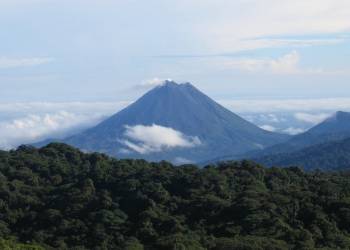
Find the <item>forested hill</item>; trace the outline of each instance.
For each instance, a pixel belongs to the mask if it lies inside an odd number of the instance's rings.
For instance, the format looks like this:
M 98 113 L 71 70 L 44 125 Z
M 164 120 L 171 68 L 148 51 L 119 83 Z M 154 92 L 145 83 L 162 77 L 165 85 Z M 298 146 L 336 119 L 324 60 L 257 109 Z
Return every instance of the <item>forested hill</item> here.
M 350 138 L 338 141 L 334 141 L 320 144 L 305 148 L 301 150 L 295 152 L 270 155 L 259 158 L 254 160 L 267 166 L 299 166 L 306 170 L 311 170 L 320 169 L 326 171 L 350 170 Z
M 212 250 L 261 249 L 271 250 L 284 249 L 306 250 L 313 249 L 350 249 L 350 173 L 305 173 L 297 168 L 264 168 L 251 162 L 229 163 L 207 167 L 202 169 L 195 166 L 174 167 L 168 163 L 149 163 L 139 160 L 116 160 L 101 154 L 86 154 L 63 144 L 53 144 L 40 149 L 24 146 L 14 151 L 0 153 L 0 239 L 0 243 L 9 244 L 9 239 L 19 242 L 32 243 L 47 249 L 92 249 L 165 250 L 174 249 L 197 250 L 208 249 Z

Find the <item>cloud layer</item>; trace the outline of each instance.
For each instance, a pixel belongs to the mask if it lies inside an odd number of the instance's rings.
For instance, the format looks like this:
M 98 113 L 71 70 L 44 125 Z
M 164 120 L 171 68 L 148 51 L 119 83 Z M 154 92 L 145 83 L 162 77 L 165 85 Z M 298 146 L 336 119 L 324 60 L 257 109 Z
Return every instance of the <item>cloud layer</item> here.
M 201 140 L 197 137 L 189 136 L 185 135 L 181 132 L 171 128 L 154 124 L 150 126 L 139 125 L 131 126 L 125 126 L 126 130 L 124 134 L 125 138 L 120 140 L 129 150 L 142 154 L 147 154 L 155 152 L 159 152 L 175 148 L 190 148 L 195 147 L 201 145 Z
M 288 128 L 283 130 L 283 132 L 288 134 L 293 135 L 299 134 L 305 132 L 305 129 L 292 127 L 290 127 Z
M 16 119 L 10 121 L 0 122 L 0 148 L 5 149 L 11 149 L 21 144 L 32 143 L 47 138 L 59 138 L 66 135 L 71 131 L 85 128 L 91 126 L 99 121 L 101 117 L 74 114 L 64 111 L 53 113 L 54 114 L 36 115 L 28 115 L 22 118 Z
M 23 67 L 29 67 L 36 66 L 44 64 L 50 63 L 55 60 L 52 58 L 16 58 L 0 57 L 0 69 L 16 68 Z
M 61 138 L 80 131 L 94 125 L 105 118 L 123 108 L 131 102 L 41 102 L 18 102 L 16 103 L 0 103 L 0 149 L 8 149 L 13 148 L 25 143 L 30 143 L 49 138 Z
M 99 121 L 117 112 L 132 102 L 60 102 L 0 103 L 0 148 L 6 149 L 15 147 L 23 143 L 28 143 L 43 139 L 50 138 L 58 136 L 63 137 L 72 133 L 96 124 Z M 350 98 L 333 98 L 331 99 L 298 99 L 276 100 L 230 100 L 220 101 L 221 104 L 229 109 L 261 127 L 268 130 L 295 134 L 303 131 L 320 122 L 328 116 L 337 111 L 350 111 Z M 155 125 L 147 127 L 130 127 L 126 130 L 129 137 L 123 138 L 129 146 L 125 146 L 129 150 L 143 152 L 156 151 L 179 146 L 184 147 L 198 143 L 196 138 L 182 134 L 178 131 L 171 129 Z M 162 134 L 166 136 L 158 136 Z
M 328 113 L 310 114 L 311 113 L 297 113 L 293 116 L 295 116 L 295 118 L 301 121 L 309 123 L 313 125 L 315 125 L 325 120 L 325 119 L 330 117 L 330 114 Z

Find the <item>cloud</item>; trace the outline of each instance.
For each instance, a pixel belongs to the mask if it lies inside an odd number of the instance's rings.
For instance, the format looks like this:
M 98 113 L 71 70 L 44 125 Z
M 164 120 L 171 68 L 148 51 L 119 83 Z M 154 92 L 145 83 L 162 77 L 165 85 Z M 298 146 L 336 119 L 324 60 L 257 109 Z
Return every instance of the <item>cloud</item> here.
M 306 130 L 305 129 L 292 127 L 290 127 L 282 131 L 285 133 L 292 135 L 294 135 L 302 133 Z
M 292 52 L 283 56 L 282 57 L 275 60 L 268 60 L 265 62 L 268 70 L 272 71 L 273 73 L 282 74 L 291 74 L 300 73 L 301 71 L 298 67 L 298 66 L 300 59 L 300 55 L 295 51 Z
M 124 134 L 125 139 L 120 139 L 121 142 L 129 149 L 141 154 L 147 154 L 155 152 L 160 152 L 164 150 L 176 148 L 188 148 L 195 147 L 201 145 L 201 141 L 198 137 L 188 136 L 183 134 L 183 133 L 172 128 L 161 126 L 154 124 L 150 126 L 139 125 L 131 126 L 125 126 L 126 130 Z
M 255 99 L 233 100 L 219 100 L 219 103 L 231 110 L 235 112 L 242 113 L 254 113 L 277 112 L 300 112 L 313 111 L 311 112 L 320 111 L 334 112 L 337 111 L 350 111 L 350 98 L 319 98 L 317 99 L 271 99 L 273 100 L 265 99 Z
M 314 114 L 306 113 L 298 113 L 294 114 L 294 116 L 297 120 L 312 124 L 314 125 L 319 123 L 330 117 L 331 114 L 327 113 Z
M 156 78 L 149 79 L 142 82 L 142 83 L 135 86 L 137 88 L 145 89 L 146 90 L 151 89 L 155 87 L 163 85 L 166 81 L 171 81 L 173 80 L 169 79 L 154 77 Z
M 267 38 L 251 38 L 238 40 L 234 41 L 231 45 L 231 49 L 226 49 L 228 50 L 222 52 L 210 54 L 194 54 L 172 55 L 163 55 L 157 57 L 164 58 L 189 58 L 191 59 L 196 58 L 201 59 L 199 58 L 228 57 L 232 57 L 235 53 L 239 53 L 244 51 L 248 51 L 260 49 L 268 49 L 289 48 L 293 48 L 293 49 L 310 47 L 315 46 L 332 46 L 347 42 L 349 38 L 343 35 L 339 35 L 339 37 L 333 38 L 315 38 L 311 39 L 293 38 L 273 38 L 275 37 Z
M 277 117 L 276 114 L 260 114 L 259 118 L 262 120 L 263 120 L 274 123 L 279 123 L 281 122 L 281 118 Z
M 247 39 L 244 41 L 247 49 L 251 49 L 272 48 L 277 48 L 288 47 L 301 48 L 313 46 L 314 46 L 337 45 L 346 41 L 346 38 L 342 37 L 338 37 L 340 38 L 331 38 L 315 39 L 317 38 L 311 39 L 286 38 L 263 38 L 251 39 Z
M 274 127 L 270 125 L 263 125 L 259 127 L 261 128 L 268 131 L 273 132 L 277 131 L 277 128 Z
M 160 85 L 165 81 L 165 79 L 161 79 L 156 77 L 156 78 L 151 79 L 144 81 L 145 82 L 141 85 L 151 86 L 155 86 Z
M 241 71 L 257 72 L 277 74 L 318 74 L 324 71 L 320 69 L 317 70 L 313 69 L 301 69 L 299 65 L 300 61 L 300 56 L 297 51 L 293 51 L 280 57 L 276 59 L 267 58 L 267 59 L 242 58 L 240 59 L 229 59 L 223 60 L 223 64 L 225 68 L 243 70 Z
M 21 144 L 32 143 L 48 137 L 60 137 L 67 134 L 66 133 L 70 130 L 86 128 L 95 124 L 100 121 L 100 117 L 91 115 L 78 115 L 64 111 L 53 113 L 54 114 L 36 115 L 27 115 L 27 116 L 9 121 L 0 122 L 0 148 L 5 149 L 13 148 Z
M 50 63 L 55 60 L 52 58 L 16 58 L 0 57 L 0 69 L 16 68 L 21 67 L 29 67 L 36 66 Z
M 220 9 L 220 18 L 208 18 L 198 25 L 197 29 L 201 34 L 203 40 L 209 37 L 209 41 L 212 49 L 217 48 L 228 51 L 273 47 L 280 46 L 283 42 L 288 46 L 299 43 L 304 44 L 301 40 L 292 41 L 287 42 L 283 41 L 276 41 L 273 37 L 293 36 L 318 36 L 322 34 L 333 34 L 350 31 L 350 2 L 346 0 L 310 0 L 306 1 L 302 0 L 288 1 L 265 0 L 233 1 L 229 3 L 224 0 L 216 1 L 189 1 L 188 5 L 193 8 L 197 7 L 202 15 L 204 11 L 207 16 L 211 16 L 209 11 L 213 9 Z M 232 15 L 232 10 L 239 10 L 240 12 Z M 313 45 L 319 43 L 312 40 L 309 44 Z M 272 37 L 271 39 L 264 39 L 264 37 Z M 255 41 L 254 38 L 260 38 Z
M 68 111 L 73 113 L 82 114 L 92 114 L 107 115 L 112 114 L 124 108 L 133 102 L 127 101 L 121 101 L 117 102 L 8 102 L 0 103 L 0 114 L 9 114 L 17 116 L 23 116 L 27 114 L 40 114 L 55 113 L 61 111 Z
M 191 164 L 195 163 L 194 162 L 194 161 L 181 157 L 176 157 L 173 162 L 175 165 Z
M 13 148 L 21 144 L 30 143 L 49 138 L 62 138 L 92 126 L 109 116 L 117 112 L 131 103 L 128 101 L 121 101 L 119 102 L 26 102 L 0 103 L 0 148 L 5 149 Z

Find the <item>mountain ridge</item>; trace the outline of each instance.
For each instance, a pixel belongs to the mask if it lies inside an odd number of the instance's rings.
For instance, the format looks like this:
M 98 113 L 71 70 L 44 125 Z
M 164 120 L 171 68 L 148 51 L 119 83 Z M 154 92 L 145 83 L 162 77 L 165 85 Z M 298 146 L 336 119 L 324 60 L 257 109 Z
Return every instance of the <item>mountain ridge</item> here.
M 337 112 L 322 122 L 316 125 L 305 132 L 294 136 L 289 140 L 280 144 L 277 144 L 267 148 L 259 152 L 251 152 L 245 156 L 249 158 L 254 157 L 260 157 L 273 154 L 277 154 L 291 152 L 300 150 L 303 148 L 315 145 L 333 141 L 337 141 L 345 139 L 350 137 L 350 112 L 338 111 Z
M 276 166 L 285 167 L 296 166 L 304 168 L 306 170 L 313 170 L 317 169 L 329 171 L 345 170 L 350 168 L 350 138 L 345 139 L 337 141 L 332 141 L 311 146 L 303 148 L 302 150 L 296 151 L 289 153 L 285 153 L 265 156 L 260 158 L 254 159 L 254 161 L 267 166 Z
M 294 136 L 285 142 L 273 145 L 262 150 L 255 150 L 239 155 L 231 155 L 233 154 L 222 155 L 218 157 L 209 159 L 199 164 L 203 165 L 230 160 L 253 159 L 251 160 L 270 159 L 279 158 L 283 158 L 288 155 L 290 159 L 292 154 L 302 154 L 302 150 L 309 150 L 309 148 L 315 147 L 329 143 L 338 143 L 350 137 L 350 112 L 338 111 L 322 122 L 316 125 L 305 132 Z M 283 165 L 281 160 L 274 165 Z M 267 164 L 266 160 L 261 162 Z

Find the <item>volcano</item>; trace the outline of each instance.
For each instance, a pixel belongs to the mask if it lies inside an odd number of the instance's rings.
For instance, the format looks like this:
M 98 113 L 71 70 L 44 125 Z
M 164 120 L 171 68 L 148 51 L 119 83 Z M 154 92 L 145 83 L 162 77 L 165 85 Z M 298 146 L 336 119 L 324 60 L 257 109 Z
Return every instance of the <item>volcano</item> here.
M 214 101 L 189 83 L 178 84 L 172 81 L 165 81 L 164 83 L 152 89 L 131 105 L 97 125 L 79 134 L 66 138 L 63 142 L 89 152 L 93 151 L 102 152 L 118 158 L 140 158 L 152 161 L 166 160 L 175 163 L 186 163 L 202 161 L 226 154 L 239 155 L 252 150 L 261 150 L 272 145 L 286 141 L 289 137 L 285 135 L 266 131 L 245 120 Z

